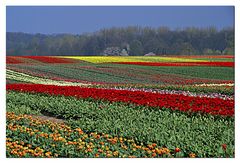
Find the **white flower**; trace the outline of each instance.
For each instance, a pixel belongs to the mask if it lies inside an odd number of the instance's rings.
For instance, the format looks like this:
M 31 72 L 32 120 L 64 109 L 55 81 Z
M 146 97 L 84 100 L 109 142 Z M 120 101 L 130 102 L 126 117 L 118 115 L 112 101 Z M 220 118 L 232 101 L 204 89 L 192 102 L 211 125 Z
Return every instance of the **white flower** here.
M 92 84 L 81 83 L 73 82 L 61 81 L 49 79 L 43 78 L 38 77 L 29 75 L 27 74 L 14 71 L 11 70 L 7 70 L 7 73 L 6 78 L 9 79 L 25 82 L 37 84 L 53 85 L 64 86 L 85 86 L 90 85 Z
M 205 84 L 197 84 L 193 86 L 197 86 L 201 87 L 208 86 L 206 87 L 210 86 L 208 87 L 213 86 L 234 86 L 234 84 L 233 83 L 229 83 L 215 84 L 207 84 L 203 83 Z

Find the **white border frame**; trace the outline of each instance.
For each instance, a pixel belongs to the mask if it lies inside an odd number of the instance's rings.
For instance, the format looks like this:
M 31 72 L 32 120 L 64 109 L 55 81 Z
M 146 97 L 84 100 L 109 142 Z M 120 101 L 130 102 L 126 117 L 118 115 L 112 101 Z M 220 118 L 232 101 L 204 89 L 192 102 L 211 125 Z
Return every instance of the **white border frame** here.
M 235 103 L 235 159 L 204 159 L 204 161 L 221 161 L 233 162 L 237 161 L 240 157 L 240 119 L 238 110 L 240 105 L 238 100 L 240 96 L 238 90 L 240 90 L 239 83 L 240 78 L 237 71 L 240 67 L 239 62 L 240 49 L 239 46 L 240 40 L 239 42 L 240 36 L 239 32 L 240 26 L 239 22 L 240 20 L 240 0 L 203 0 L 199 1 L 195 0 L 145 0 L 123 0 L 119 1 L 109 0 L 2 0 L 0 6 L 0 21 L 1 26 L 0 31 L 0 53 L 1 60 L 0 67 L 1 83 L 0 81 L 1 89 L 0 93 L 1 101 L 0 128 L 2 132 L 1 131 L 0 138 L 0 157 L 2 161 L 10 162 L 13 161 L 21 162 L 26 161 L 34 161 L 38 162 L 45 161 L 49 162 L 56 161 L 75 161 L 77 162 L 82 161 L 87 162 L 87 161 L 110 162 L 114 161 L 121 162 L 130 162 L 134 161 L 143 162 L 148 161 L 152 162 L 159 161 L 170 162 L 174 161 L 178 162 L 180 161 L 184 161 L 188 162 L 193 161 L 192 159 L 131 159 L 79 159 L 40 159 L 7 159 L 5 155 L 6 148 L 5 145 L 5 141 L 6 131 L 5 127 L 6 121 L 5 117 L 6 113 L 6 76 L 5 72 L 6 64 L 5 60 L 6 52 L 6 6 L 45 6 L 72 6 L 76 5 L 81 6 L 112 6 L 116 5 L 127 6 L 151 6 L 155 5 L 166 6 L 227 6 L 235 6 L 235 63 Z M 202 159 L 193 159 L 196 161 L 203 161 Z

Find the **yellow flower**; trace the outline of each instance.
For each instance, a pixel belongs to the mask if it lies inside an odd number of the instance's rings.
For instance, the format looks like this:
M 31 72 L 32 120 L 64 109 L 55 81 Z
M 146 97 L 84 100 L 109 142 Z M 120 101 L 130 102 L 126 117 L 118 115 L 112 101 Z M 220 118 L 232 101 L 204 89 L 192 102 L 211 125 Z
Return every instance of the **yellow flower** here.
M 122 148 L 126 150 L 127 150 L 127 146 L 125 145 L 121 145 Z
M 150 154 L 153 152 L 151 150 L 147 150 L 147 153 Z
M 134 156 L 127 156 L 130 158 L 136 158 L 136 156 L 132 155 Z
M 113 152 L 113 156 L 118 156 L 119 152 L 118 151 L 114 151 L 116 152 Z
M 30 132 L 30 136 L 34 135 L 35 133 L 34 132 Z
M 78 148 L 80 150 L 84 148 L 81 144 Z
M 160 155 L 164 152 L 163 151 L 162 149 L 156 149 L 156 153 Z
M 168 148 L 162 148 L 163 152 L 163 153 L 167 154 L 171 152 L 170 151 Z
M 52 153 L 51 152 L 47 152 L 46 151 L 45 156 L 50 157 Z
M 35 150 L 35 151 L 40 150 L 42 149 L 39 147 L 38 146 Z

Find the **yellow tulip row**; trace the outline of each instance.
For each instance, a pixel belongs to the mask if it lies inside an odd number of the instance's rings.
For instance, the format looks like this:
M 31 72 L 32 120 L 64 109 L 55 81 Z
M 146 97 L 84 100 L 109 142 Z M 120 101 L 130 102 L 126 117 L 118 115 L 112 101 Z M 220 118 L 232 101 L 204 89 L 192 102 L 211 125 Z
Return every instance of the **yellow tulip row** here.
M 206 62 L 208 61 L 203 61 L 201 60 L 184 58 L 174 57 L 169 57 L 151 56 L 148 57 L 144 56 L 60 56 L 63 58 L 67 58 L 80 60 L 93 63 L 99 63 L 116 62 Z

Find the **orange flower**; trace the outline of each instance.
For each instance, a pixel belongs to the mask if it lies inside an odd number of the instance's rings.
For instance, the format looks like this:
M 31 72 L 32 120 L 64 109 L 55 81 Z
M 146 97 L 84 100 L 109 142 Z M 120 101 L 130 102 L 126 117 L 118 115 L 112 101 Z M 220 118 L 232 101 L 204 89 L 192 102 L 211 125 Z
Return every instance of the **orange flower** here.
M 190 153 L 189 156 L 191 158 L 195 158 L 196 156 L 196 154 L 192 153 Z
M 116 144 L 117 142 L 117 140 L 113 139 L 112 138 L 111 144 Z
M 152 146 L 155 147 L 158 145 L 155 143 L 153 143 Z
M 163 152 L 163 153 L 167 154 L 171 152 L 170 151 L 168 148 L 162 148 Z
M 105 143 L 104 142 L 100 142 L 99 144 L 104 145 Z
M 108 157 L 112 157 L 112 155 L 108 153 L 106 156 Z
M 153 146 L 152 145 L 148 145 L 146 146 L 150 149 L 153 149 Z
M 91 142 L 88 144 L 91 146 L 94 144 Z
M 32 154 L 36 157 L 40 155 L 37 153 Z
M 160 155 L 163 153 L 162 149 L 156 149 L 156 153 Z
M 99 157 L 99 153 L 98 155 L 96 152 L 95 157 Z
M 79 128 L 78 128 L 74 130 L 78 131 L 79 135 L 82 135 L 84 132 Z
M 137 149 L 141 149 L 141 146 L 136 146 Z
M 150 149 L 146 147 L 142 147 L 143 150 L 148 151 Z
M 89 148 L 88 147 L 87 152 L 92 152 L 92 150 L 93 149 Z
M 152 157 L 156 157 L 156 153 L 154 153 L 153 152 Z
M 96 139 L 99 139 L 100 137 L 100 135 L 98 135 L 97 134 Z
M 51 152 L 47 152 L 46 151 L 45 156 L 50 157 L 52 153 Z
M 104 151 L 102 149 L 98 149 L 98 152 L 101 153 Z
M 17 152 L 16 150 L 11 150 L 10 154 L 11 152 L 11 154 L 15 154 L 16 156 Z

